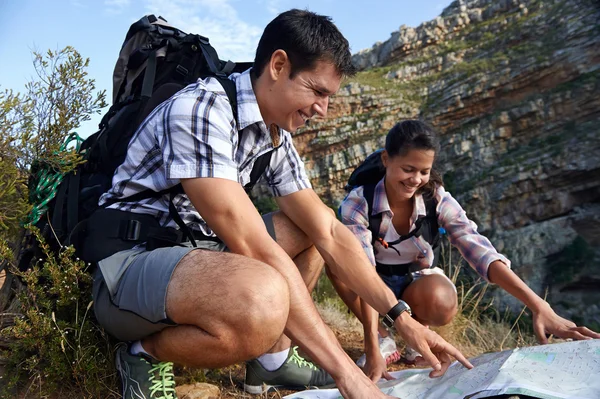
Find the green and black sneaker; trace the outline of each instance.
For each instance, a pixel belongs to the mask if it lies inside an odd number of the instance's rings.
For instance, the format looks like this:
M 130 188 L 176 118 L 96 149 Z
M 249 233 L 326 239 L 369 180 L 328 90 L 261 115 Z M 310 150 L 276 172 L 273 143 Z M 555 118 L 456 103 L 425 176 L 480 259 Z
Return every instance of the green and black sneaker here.
M 128 347 L 124 342 L 117 346 L 115 357 L 116 367 L 120 375 L 122 386 L 123 399 L 177 399 L 173 370 L 173 364 L 169 362 L 159 362 L 147 356 L 133 355 L 129 353 Z
M 257 359 L 252 360 L 246 363 L 246 374 L 244 386 L 245 391 L 252 394 L 262 394 L 274 388 L 295 389 L 301 389 L 321 387 L 328 385 L 333 386 L 334 380 L 327 372 L 301 357 L 297 352 L 297 346 L 290 348 L 287 360 L 279 369 L 272 371 L 266 371 Z

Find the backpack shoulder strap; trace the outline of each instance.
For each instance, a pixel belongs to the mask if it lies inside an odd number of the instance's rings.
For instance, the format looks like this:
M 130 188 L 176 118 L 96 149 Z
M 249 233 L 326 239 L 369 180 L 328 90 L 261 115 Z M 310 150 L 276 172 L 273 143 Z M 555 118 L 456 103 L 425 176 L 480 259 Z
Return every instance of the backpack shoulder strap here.
M 424 195 L 423 199 L 425 203 L 426 212 L 426 216 L 423 220 L 421 228 L 421 233 L 425 240 L 435 249 L 439 244 L 440 239 L 439 236 L 439 227 L 437 215 L 437 201 L 433 195 Z
M 222 86 L 229 100 L 234 118 L 237 124 L 238 122 L 237 96 L 237 92 L 235 82 L 225 77 L 215 76 L 215 77 L 219 82 Z
M 256 184 L 265 171 L 269 164 L 273 153 L 277 149 L 275 148 L 266 153 L 261 155 L 255 162 L 252 170 L 250 176 L 250 180 L 244 187 L 244 189 L 248 194 Z
M 250 180 L 244 187 L 245 192 L 250 192 L 264 173 L 270 162 L 273 152 L 277 149 L 275 148 L 260 156 L 255 162 L 250 176 Z M 221 83 L 228 97 L 236 123 L 239 123 L 238 119 L 237 98 L 237 92 L 235 82 L 227 78 L 216 76 L 216 79 Z
M 363 186 L 363 195 L 367 202 L 368 208 L 369 227 L 368 227 L 372 234 L 372 245 L 376 242 L 379 237 L 380 228 L 382 217 L 381 213 L 375 214 L 377 215 L 372 215 L 373 207 L 374 193 L 376 185 L 374 184 L 368 184 Z

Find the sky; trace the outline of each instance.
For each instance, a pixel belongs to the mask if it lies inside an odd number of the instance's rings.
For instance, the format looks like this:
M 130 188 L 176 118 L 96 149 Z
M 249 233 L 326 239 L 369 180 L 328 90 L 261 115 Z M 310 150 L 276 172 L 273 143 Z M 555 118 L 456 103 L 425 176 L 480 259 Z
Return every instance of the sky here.
M 107 90 L 107 100 L 110 96 L 112 74 L 119 51 L 130 25 L 146 14 L 161 15 L 172 25 L 188 33 L 197 33 L 208 37 L 222 59 L 237 61 L 252 61 L 257 43 L 266 24 L 279 13 L 292 8 L 307 9 L 330 17 L 349 41 L 353 54 L 380 41 L 384 41 L 403 24 L 414 27 L 439 15 L 452 0 L 217 0 L 0 0 L 0 91 L 11 89 L 16 92 L 24 92 L 25 83 L 33 79 L 35 74 L 32 62 L 32 51 L 58 50 L 68 45 L 73 46 L 82 56 L 90 59 L 89 77 L 95 79 L 98 90 Z M 86 137 L 94 132 L 101 117 L 97 116 L 80 127 L 79 133 Z

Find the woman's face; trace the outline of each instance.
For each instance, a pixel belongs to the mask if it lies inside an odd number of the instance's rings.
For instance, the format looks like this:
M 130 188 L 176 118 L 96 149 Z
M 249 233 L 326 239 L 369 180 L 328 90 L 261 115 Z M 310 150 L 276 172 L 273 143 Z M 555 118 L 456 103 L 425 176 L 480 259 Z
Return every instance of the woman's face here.
M 393 197 L 398 198 L 409 199 L 413 197 L 417 190 L 427 184 L 430 178 L 430 174 L 436 153 L 432 150 L 416 149 L 411 149 L 406 154 L 390 157 L 385 150 L 382 154 L 382 160 L 386 170 L 386 189 L 389 195 L 391 190 Z

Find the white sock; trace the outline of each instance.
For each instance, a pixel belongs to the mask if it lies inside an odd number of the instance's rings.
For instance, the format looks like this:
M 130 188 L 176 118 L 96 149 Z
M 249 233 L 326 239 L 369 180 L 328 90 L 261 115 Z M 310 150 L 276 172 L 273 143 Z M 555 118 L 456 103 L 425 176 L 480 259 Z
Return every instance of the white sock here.
M 282 351 L 273 353 L 266 353 L 258 357 L 258 360 L 263 367 L 268 371 L 274 371 L 280 368 L 284 364 L 287 359 L 289 353 L 290 347 Z
M 130 353 L 133 355 L 145 354 L 146 355 L 152 357 L 150 354 L 145 351 L 140 340 L 139 340 L 135 342 L 130 346 Z

